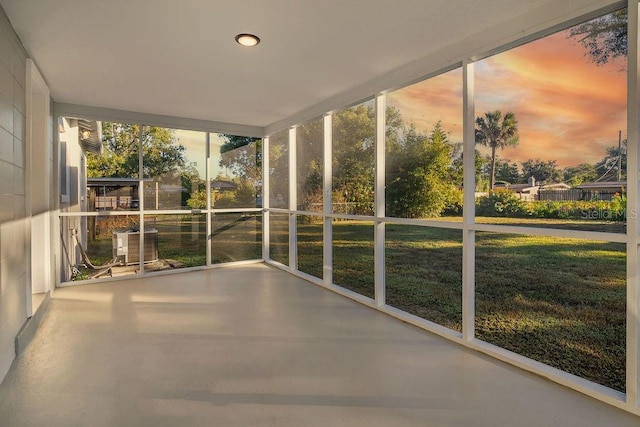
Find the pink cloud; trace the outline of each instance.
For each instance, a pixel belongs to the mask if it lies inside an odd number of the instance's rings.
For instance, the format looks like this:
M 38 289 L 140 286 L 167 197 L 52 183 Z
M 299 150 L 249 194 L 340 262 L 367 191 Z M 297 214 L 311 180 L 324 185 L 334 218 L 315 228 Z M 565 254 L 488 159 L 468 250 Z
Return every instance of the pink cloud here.
M 620 71 L 624 64 L 620 62 L 597 66 L 590 61 L 583 48 L 563 31 L 476 62 L 475 101 L 476 116 L 497 109 L 514 112 L 519 122 L 520 144 L 499 153 L 500 157 L 520 162 L 530 158 L 539 158 L 543 160 L 556 160 L 561 167 L 597 162 L 605 155 L 606 147 L 617 145 L 618 129 L 626 136 L 626 73 Z M 388 104 L 399 109 L 406 123 L 414 123 L 419 131 L 428 132 L 439 119 L 451 134 L 453 141 L 462 141 L 462 71 L 457 69 L 388 94 Z
M 620 71 L 620 64 L 597 66 L 584 56 L 584 49 L 572 40 L 567 39 L 566 32 L 561 32 L 486 59 L 476 74 L 476 114 L 497 109 L 514 112 L 519 122 L 520 143 L 517 147 L 505 150 L 500 156 L 518 162 L 531 158 L 540 158 L 544 160 L 556 160 L 561 167 L 587 162 L 594 163 L 604 156 L 606 148 L 617 144 L 618 129 L 626 133 L 626 74 Z
M 462 69 L 456 69 L 432 78 L 390 93 L 387 97 L 387 104 L 399 110 L 406 124 L 413 123 L 419 132 L 428 133 L 438 121 L 441 121 L 444 129 L 451 133 L 451 140 L 455 142 L 462 142 Z

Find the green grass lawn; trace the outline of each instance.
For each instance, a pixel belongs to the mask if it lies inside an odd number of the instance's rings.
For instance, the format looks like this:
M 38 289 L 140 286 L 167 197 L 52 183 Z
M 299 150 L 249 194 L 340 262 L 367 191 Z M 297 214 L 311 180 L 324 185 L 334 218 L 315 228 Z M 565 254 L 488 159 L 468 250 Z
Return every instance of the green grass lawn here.
M 490 233 L 478 233 L 476 239 L 476 335 L 481 339 L 566 371 L 621 391 L 625 390 L 625 315 L 626 293 L 626 253 L 624 244 L 571 239 Z
M 539 236 L 478 232 L 476 236 L 476 336 L 485 341 L 620 391 L 625 391 L 625 342 L 626 256 L 624 244 Z M 387 304 L 459 332 L 462 324 L 462 231 L 452 229 L 386 224 L 385 258 Z M 333 282 L 366 296 L 374 298 L 374 222 L 354 221 L 333 221 Z M 204 265 L 206 234 L 203 215 L 155 216 L 156 221 L 145 225 L 159 230 L 159 257 L 179 260 L 186 266 Z M 261 216 L 244 216 L 240 214 L 221 214 L 213 217 L 212 256 L 214 263 L 261 258 Z M 298 264 L 299 270 L 322 279 L 323 251 L 323 227 L 319 217 L 300 217 L 297 224 Z M 270 250 L 271 258 L 288 265 L 288 214 L 273 214 L 270 221 Z M 480 218 L 478 222 L 585 230 L 586 225 L 580 221 L 492 218 Z M 89 255 L 95 264 L 111 260 L 111 232 L 105 228 L 89 246 Z M 592 222 L 588 225 L 590 230 L 624 232 L 622 223 Z
M 386 240 L 385 244 L 386 294 L 386 303 L 415 315 L 458 331 L 462 331 L 462 234 L 460 230 L 389 224 L 385 228 Z
M 298 255 L 298 270 L 319 278 L 323 278 L 323 225 L 321 217 L 299 216 L 297 224 L 297 237 L 298 245 L 297 249 Z
M 184 267 L 202 266 L 206 264 L 206 219 L 204 215 L 150 215 L 145 222 L 145 227 L 158 230 L 158 255 L 160 259 L 167 259 L 179 261 Z M 261 215 L 236 213 L 214 215 L 212 222 L 212 264 L 261 258 L 262 223 Z M 112 233 L 114 229 L 122 228 L 120 222 L 110 219 L 98 222 L 98 232 L 95 240 L 89 242 L 87 250 L 88 255 L 94 264 L 106 264 L 113 258 L 112 239 Z
M 625 390 L 625 346 L 626 256 L 624 244 L 537 236 L 478 232 L 476 238 L 476 336 L 480 339 L 620 391 Z M 387 224 L 386 229 L 385 258 L 387 304 L 460 332 L 462 317 L 462 231 L 453 229 Z M 371 222 L 351 221 L 333 221 L 334 283 L 369 297 L 374 297 L 374 281 L 373 226 Z M 322 261 L 321 224 L 298 222 L 298 263 L 305 271 L 320 277 Z M 592 224 L 594 231 L 612 230 L 612 224 Z M 485 222 L 509 224 L 509 219 L 491 219 Z M 584 225 L 570 220 L 564 229 Z M 521 219 L 515 219 L 516 225 L 528 225 Z M 536 227 L 545 221 L 533 220 Z
M 279 262 L 285 265 L 289 265 L 289 214 L 271 213 L 269 219 L 269 255 L 272 260 Z M 322 265 L 322 258 L 320 255 L 320 265 Z

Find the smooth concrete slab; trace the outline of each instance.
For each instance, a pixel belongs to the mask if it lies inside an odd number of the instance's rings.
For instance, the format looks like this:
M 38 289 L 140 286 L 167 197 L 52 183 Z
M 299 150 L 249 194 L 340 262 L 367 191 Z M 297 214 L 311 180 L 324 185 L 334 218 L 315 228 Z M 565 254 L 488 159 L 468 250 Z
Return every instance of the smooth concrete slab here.
M 535 376 L 466 349 L 286 273 L 264 265 L 250 265 L 59 289 L 54 292 L 49 311 L 32 343 L 15 363 L 0 388 L 0 426 L 431 426 L 639 426 L 640 418 Z

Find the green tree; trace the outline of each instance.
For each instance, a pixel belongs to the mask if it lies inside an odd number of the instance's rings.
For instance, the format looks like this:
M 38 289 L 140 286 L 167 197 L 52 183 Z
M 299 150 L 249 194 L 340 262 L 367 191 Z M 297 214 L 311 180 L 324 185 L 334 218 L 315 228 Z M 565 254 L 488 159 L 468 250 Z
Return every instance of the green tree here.
M 491 165 L 491 156 L 482 154 L 479 150 L 476 149 L 474 150 L 475 154 L 474 162 L 476 185 L 476 191 L 485 192 L 489 190 L 489 179 L 491 171 L 490 169 Z
M 603 16 L 591 20 L 573 27 L 569 31 L 569 37 L 578 41 L 586 50 L 585 55 L 590 56 L 591 60 L 598 65 L 607 63 L 617 58 L 622 57 L 626 58 L 628 49 L 627 24 L 628 17 L 626 7 Z
M 596 166 L 592 164 L 583 163 L 576 166 L 564 168 L 563 173 L 563 181 L 572 186 L 577 186 L 584 182 L 592 181 L 596 180 L 598 176 Z
M 332 199 L 333 203 L 348 203 L 350 207 L 349 213 L 358 214 L 371 214 L 373 209 L 374 193 L 375 116 L 373 106 L 369 103 L 342 110 L 333 115 L 333 159 L 332 163 L 333 179 Z
M 232 173 L 236 177 L 250 181 L 257 184 L 262 180 L 262 139 L 258 138 L 224 134 L 222 136 L 226 141 L 221 145 L 220 150 L 221 159 L 218 164 L 222 167 L 228 168 Z
M 146 183 L 144 188 L 146 204 L 151 205 L 156 201 L 165 208 L 177 208 L 185 205 L 191 193 L 202 184 L 195 168 L 187 164 L 185 156 L 185 147 L 176 140 L 174 130 L 152 126 L 142 126 L 109 122 L 102 122 L 103 142 L 103 152 L 99 154 L 87 153 L 87 174 L 89 178 L 100 177 L 139 178 L 139 153 L 142 148 L 142 166 L 143 178 L 151 178 L 158 184 L 174 186 L 183 190 L 179 192 L 163 192 L 156 194 L 155 186 Z
M 450 171 L 450 177 L 449 181 L 454 185 L 460 188 L 462 188 L 464 180 L 463 155 L 463 145 L 462 141 L 457 143 L 450 143 L 451 147 L 451 164 L 449 169 Z
M 617 181 L 619 176 L 621 181 L 627 180 L 627 141 L 626 139 L 621 142 L 621 147 L 613 146 L 607 148 L 605 157 L 596 164 L 596 168 L 598 175 L 598 179 L 602 181 Z
M 449 141 L 447 133 L 443 129 L 439 121 L 428 136 L 418 134 L 413 125 L 407 130 L 398 148 L 387 160 L 387 179 L 386 194 L 388 215 L 392 216 L 413 218 L 432 217 L 441 215 L 444 210 L 460 203 L 460 191 L 452 181 L 452 155 L 454 147 Z
M 503 116 L 499 109 L 494 111 L 485 113 L 484 117 L 477 117 L 475 129 L 475 143 L 491 148 L 490 178 L 489 176 L 489 189 L 493 191 L 495 180 L 495 172 L 496 150 L 517 145 L 519 140 L 518 127 L 518 123 L 514 113 L 508 112 Z
M 140 136 L 140 127 L 136 125 L 102 122 L 103 140 L 103 154 L 87 153 L 87 177 L 116 177 L 137 178 L 139 170 L 138 159 Z M 150 126 L 143 126 L 141 140 L 143 159 L 143 174 L 145 178 L 150 177 L 154 178 L 169 174 L 177 174 L 182 172 L 186 165 L 184 153 L 186 147 L 176 142 L 174 130 Z
M 312 205 L 321 206 L 315 210 L 322 210 L 323 196 L 322 192 L 323 188 L 323 146 L 324 138 L 323 119 L 321 118 L 307 122 L 296 129 L 297 155 L 297 168 L 296 166 L 298 196 L 297 201 L 298 209 L 307 211 L 314 210 Z
M 206 194 L 206 190 L 200 190 L 192 193 L 186 202 L 186 206 L 187 206 L 191 209 L 207 209 Z M 212 196 L 212 203 L 213 201 L 213 194 Z
M 496 181 L 503 181 L 512 184 L 520 182 L 522 180 L 522 176 L 520 174 L 518 165 L 515 163 L 511 163 L 507 160 L 503 160 L 498 158 L 496 159 L 495 174 Z
M 289 132 L 285 130 L 270 136 L 269 141 L 269 187 L 268 192 L 271 203 L 270 207 L 275 207 L 282 208 L 287 206 L 288 201 L 285 196 L 289 194 L 289 149 L 288 138 Z M 277 202 L 279 194 L 284 198 L 283 202 Z
M 563 173 L 559 168 L 556 160 L 543 161 L 539 159 L 528 159 L 528 160 L 521 162 L 522 172 L 522 176 L 526 180 L 533 176 L 538 182 L 545 182 L 553 183 L 562 181 L 563 177 Z
M 216 206 L 220 207 L 227 202 L 231 205 L 236 204 L 242 206 L 246 206 L 255 205 L 262 185 L 262 138 L 223 134 L 225 141 L 220 148 L 220 158 L 219 165 L 229 170 L 233 176 L 232 180 L 237 186 L 232 198 L 228 193 L 225 197 L 225 201 L 217 201 Z

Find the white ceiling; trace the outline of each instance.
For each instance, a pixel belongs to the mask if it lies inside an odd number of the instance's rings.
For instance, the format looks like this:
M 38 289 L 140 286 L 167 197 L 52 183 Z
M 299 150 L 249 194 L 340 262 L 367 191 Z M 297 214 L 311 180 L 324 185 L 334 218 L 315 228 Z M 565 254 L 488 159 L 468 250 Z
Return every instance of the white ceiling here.
M 264 127 L 275 123 L 441 49 L 538 7 L 548 0 L 164 0 L 0 0 L 1 4 L 26 48 L 49 84 L 53 99 L 58 102 Z M 242 32 L 256 33 L 263 41 L 257 48 L 243 48 L 235 43 L 234 36 Z

